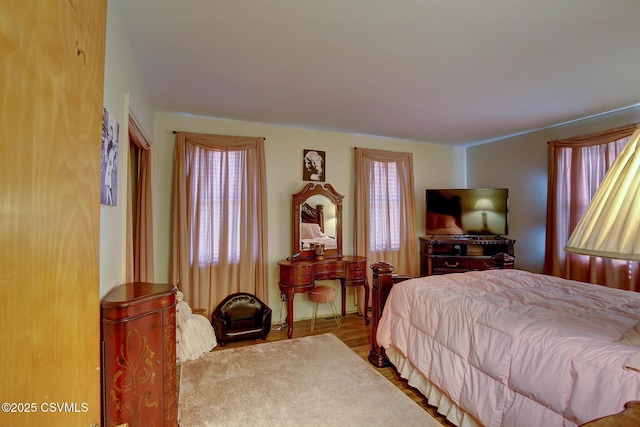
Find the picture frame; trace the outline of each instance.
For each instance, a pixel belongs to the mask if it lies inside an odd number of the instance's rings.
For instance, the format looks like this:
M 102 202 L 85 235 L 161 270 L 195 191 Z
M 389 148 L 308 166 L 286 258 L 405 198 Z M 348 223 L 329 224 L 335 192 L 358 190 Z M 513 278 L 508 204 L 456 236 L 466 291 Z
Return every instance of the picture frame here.
M 101 174 L 101 204 L 112 206 L 117 206 L 117 189 L 119 140 L 119 124 L 104 107 L 103 109 L 102 139 Z
M 326 162 L 325 151 L 307 149 L 303 149 L 303 181 L 325 182 Z

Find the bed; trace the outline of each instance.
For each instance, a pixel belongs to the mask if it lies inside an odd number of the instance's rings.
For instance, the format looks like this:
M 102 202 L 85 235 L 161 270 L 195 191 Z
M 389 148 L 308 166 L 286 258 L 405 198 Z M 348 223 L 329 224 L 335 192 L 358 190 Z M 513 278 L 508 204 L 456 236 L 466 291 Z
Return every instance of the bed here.
M 337 248 L 337 243 L 335 237 L 327 236 L 324 232 L 324 212 L 323 205 L 319 204 L 314 207 L 307 203 L 301 204 L 301 217 L 300 232 L 301 250 L 310 249 L 313 243 L 324 245 L 325 250 Z
M 632 333 L 640 331 L 640 294 L 516 270 L 489 270 L 410 279 L 394 285 L 391 278 L 392 267 L 387 265 L 386 269 L 374 264 L 372 349 L 369 360 L 377 366 L 387 360 L 444 415 L 453 423 L 460 426 L 575 426 L 622 411 L 627 402 L 640 400 L 640 366 L 634 363 L 640 356 L 639 340 Z

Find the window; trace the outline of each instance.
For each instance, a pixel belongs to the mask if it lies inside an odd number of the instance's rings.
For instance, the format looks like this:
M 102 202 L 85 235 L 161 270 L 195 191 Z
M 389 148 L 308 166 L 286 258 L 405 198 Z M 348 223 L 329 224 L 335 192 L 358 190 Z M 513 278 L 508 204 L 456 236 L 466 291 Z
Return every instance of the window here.
M 237 292 L 248 292 L 264 300 L 268 299 L 267 219 L 264 138 L 177 132 L 174 170 L 172 215 L 171 282 L 179 285 L 185 300 L 192 306 L 211 311 L 224 297 Z
M 199 265 L 216 264 L 223 262 L 235 264 L 239 262 L 241 238 L 240 230 L 241 222 L 241 208 L 243 188 L 242 178 L 245 174 L 241 168 L 245 165 L 244 157 L 246 153 L 239 151 L 221 151 L 205 150 L 198 148 L 195 153 L 196 159 L 193 173 L 197 181 L 192 189 L 191 197 L 197 207 L 192 213 L 198 216 L 197 221 L 199 228 L 193 230 L 191 238 L 191 261 L 195 258 L 194 252 L 196 248 Z M 226 241 L 226 245 L 221 244 Z
M 415 193 L 414 189 L 412 153 L 407 153 L 357 148 L 355 158 L 356 179 L 355 184 L 355 214 L 354 235 L 355 255 L 367 256 L 369 265 L 383 260 L 393 265 L 397 274 L 417 275 L 419 264 L 418 260 L 415 212 Z
M 398 173 L 396 163 L 373 161 L 372 168 L 372 178 L 370 181 L 370 248 L 371 252 L 389 251 L 391 250 L 396 251 L 400 250 L 400 193 Z
M 565 252 L 564 248 L 573 230 L 585 212 L 595 192 L 617 156 L 626 144 L 636 124 L 602 132 L 549 142 L 549 165 L 546 238 L 545 250 L 544 273 L 570 279 L 600 284 L 625 289 L 636 289 L 638 270 L 638 263 L 569 253 Z

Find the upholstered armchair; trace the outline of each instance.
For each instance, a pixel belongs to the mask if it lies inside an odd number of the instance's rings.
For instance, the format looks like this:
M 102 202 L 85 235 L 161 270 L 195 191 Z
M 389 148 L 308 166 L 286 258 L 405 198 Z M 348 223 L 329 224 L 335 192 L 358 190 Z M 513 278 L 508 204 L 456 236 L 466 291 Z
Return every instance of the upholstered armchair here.
M 211 317 L 211 322 L 214 328 L 218 343 L 223 346 L 228 342 L 250 339 L 255 339 L 260 338 L 266 341 L 267 334 L 270 332 L 272 311 L 269 307 L 254 295 L 247 293 L 235 293 L 225 298 L 214 310 Z

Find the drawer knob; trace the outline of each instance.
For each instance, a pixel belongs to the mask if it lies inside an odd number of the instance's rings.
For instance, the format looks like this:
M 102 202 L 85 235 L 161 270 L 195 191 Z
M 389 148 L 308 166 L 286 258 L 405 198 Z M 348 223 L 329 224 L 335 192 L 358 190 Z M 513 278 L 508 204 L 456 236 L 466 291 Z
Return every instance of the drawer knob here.
M 445 261 L 445 266 L 449 268 L 454 268 L 458 267 L 459 263 L 459 262 L 456 261 L 455 263 L 451 264 L 448 263 L 450 262 Z

